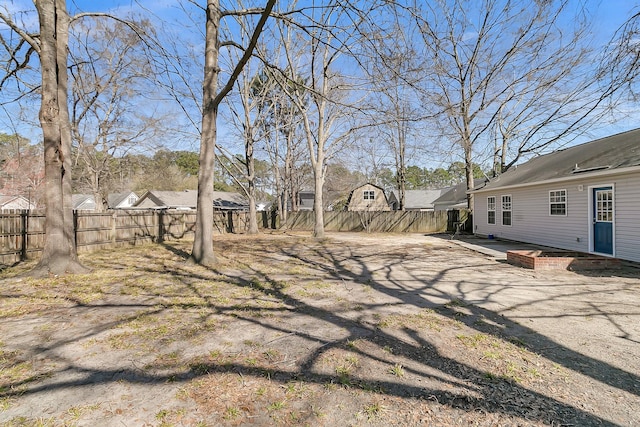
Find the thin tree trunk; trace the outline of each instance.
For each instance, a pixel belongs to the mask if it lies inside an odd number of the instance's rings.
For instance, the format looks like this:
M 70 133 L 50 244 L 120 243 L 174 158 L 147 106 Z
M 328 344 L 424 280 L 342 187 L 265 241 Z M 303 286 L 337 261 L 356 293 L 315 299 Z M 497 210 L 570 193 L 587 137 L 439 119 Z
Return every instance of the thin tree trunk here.
M 325 237 L 324 222 L 323 199 L 322 194 L 324 181 L 323 170 L 322 171 L 324 161 L 321 162 L 319 158 L 317 163 L 314 168 L 314 186 L 315 190 L 314 199 L 314 216 L 315 220 L 314 227 L 313 236 L 317 238 L 321 238 Z
M 214 266 L 217 262 L 213 249 L 213 204 L 214 170 L 216 139 L 216 124 L 219 104 L 233 87 L 243 68 L 249 60 L 257 42 L 259 36 L 272 10 L 276 0 L 268 0 L 249 43 L 227 82 L 218 93 L 217 81 L 219 74 L 219 32 L 221 17 L 220 0 L 207 0 L 205 42 L 205 56 L 203 90 L 202 129 L 199 160 L 197 207 L 194 241 L 191 257 L 194 262 L 207 266 Z
M 471 190 L 474 188 L 473 165 L 473 160 L 471 147 L 471 143 L 465 143 L 465 173 L 467 185 L 467 190 Z M 468 209 L 473 209 L 473 204 L 472 195 L 467 193 L 467 203 Z
M 248 186 L 249 210 L 249 223 L 248 234 L 258 234 L 259 230 L 257 220 L 256 197 L 255 174 L 255 169 L 253 155 L 253 148 L 251 148 L 251 155 L 247 157 L 247 168 L 249 173 Z

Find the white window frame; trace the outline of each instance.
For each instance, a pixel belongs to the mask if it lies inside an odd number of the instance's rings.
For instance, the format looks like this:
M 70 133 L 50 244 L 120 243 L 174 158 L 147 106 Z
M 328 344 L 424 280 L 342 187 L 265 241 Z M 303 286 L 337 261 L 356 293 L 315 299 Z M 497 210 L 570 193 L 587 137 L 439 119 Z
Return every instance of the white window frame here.
M 559 189 L 555 190 L 549 190 L 549 216 L 567 216 L 568 209 L 568 205 L 567 190 L 565 189 Z M 564 213 L 553 213 L 553 205 L 560 205 L 564 207 Z
M 496 225 L 496 196 L 488 196 L 487 199 L 487 224 L 490 225 Z M 490 222 L 490 215 L 489 215 L 492 211 L 493 213 L 493 222 Z M 493 200 L 492 202 L 490 201 Z
M 364 190 L 363 193 L 363 200 L 375 200 L 375 190 Z
M 511 227 L 513 222 L 513 199 L 511 194 L 506 195 L 501 195 L 501 223 L 503 226 L 507 226 Z M 505 212 L 509 212 L 509 224 L 504 224 L 504 216 Z M 509 197 L 508 198 L 508 202 L 505 202 L 505 198 Z

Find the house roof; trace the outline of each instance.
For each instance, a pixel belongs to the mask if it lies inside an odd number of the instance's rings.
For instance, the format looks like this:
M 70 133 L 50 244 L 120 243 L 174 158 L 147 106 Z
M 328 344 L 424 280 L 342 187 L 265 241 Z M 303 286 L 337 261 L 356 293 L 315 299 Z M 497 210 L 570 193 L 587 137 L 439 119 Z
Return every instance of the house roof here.
M 245 210 L 249 208 L 248 200 L 243 196 L 238 193 L 230 192 L 226 192 L 214 191 L 214 208 L 218 209 L 227 210 Z
M 446 206 L 453 207 L 456 205 L 464 205 L 466 208 L 467 200 L 467 187 L 466 180 L 456 185 L 445 190 L 441 196 L 434 200 L 434 206 Z M 483 188 L 488 180 L 487 178 L 474 178 L 474 188 L 476 189 Z
M 83 194 L 73 194 L 72 197 L 73 210 L 95 210 L 96 206 L 95 200 L 93 195 Z
M 536 157 L 523 164 L 512 168 L 503 174 L 492 180 L 482 188 L 474 190 L 475 192 L 492 190 L 499 188 L 532 185 L 548 181 L 558 181 L 582 178 L 589 175 L 600 174 L 622 173 L 625 169 L 640 166 L 640 128 L 571 147 L 548 154 Z
M 451 189 L 451 186 L 446 188 L 433 190 L 405 190 L 405 209 L 432 209 L 434 206 L 434 201 L 447 191 Z M 395 190 L 390 193 L 397 202 L 399 200 L 399 196 Z
M 149 200 L 157 208 L 184 208 L 195 209 L 197 205 L 197 190 L 171 191 L 158 191 L 150 190 L 141 197 L 135 205 L 136 207 L 147 206 Z M 225 210 L 248 209 L 248 203 L 246 199 L 238 193 L 214 191 L 213 197 L 214 201 L 214 208 Z
M 26 209 L 29 205 L 29 200 L 25 197 L 21 195 L 0 195 L 0 208 L 6 208 L 6 206 L 14 205 L 17 206 L 24 206 Z M 31 206 L 33 206 L 33 201 L 31 201 Z
M 107 197 L 107 201 L 109 208 L 115 208 L 120 205 L 123 201 L 127 200 L 130 195 L 136 193 L 134 193 L 130 191 L 124 191 L 126 192 L 118 193 L 113 193 L 108 195 Z
M 186 190 L 184 191 L 150 191 L 142 197 L 152 200 L 158 207 L 181 208 L 191 208 L 195 209 L 197 204 L 197 190 Z
M 0 205 L 4 205 L 22 196 L 1 195 L 0 195 Z

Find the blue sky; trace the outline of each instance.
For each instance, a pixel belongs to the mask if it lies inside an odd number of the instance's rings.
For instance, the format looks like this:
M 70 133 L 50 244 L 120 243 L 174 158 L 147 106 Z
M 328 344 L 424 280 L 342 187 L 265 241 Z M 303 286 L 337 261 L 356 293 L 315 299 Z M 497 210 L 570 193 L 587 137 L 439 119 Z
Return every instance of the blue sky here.
M 177 20 L 186 19 L 180 9 L 180 4 L 188 4 L 187 0 L 115 0 L 111 1 L 95 0 L 67 0 L 68 8 L 72 14 L 79 11 L 94 12 L 110 12 L 122 16 L 126 15 L 130 12 L 150 17 L 153 21 L 154 17 L 170 20 Z M 595 17 L 594 21 L 593 32 L 598 42 L 604 44 L 608 42 L 613 34 L 628 17 L 640 10 L 640 1 L 618 0 L 574 0 L 576 5 L 583 4 L 588 13 Z M 598 137 L 638 127 L 640 122 L 638 114 L 630 117 L 617 119 L 615 123 L 595 130 L 586 138 Z M 5 8 L 9 11 L 21 11 L 34 10 L 32 0 L 6 0 L 5 4 L 0 7 Z M 31 13 L 24 13 L 20 15 L 26 26 L 32 26 L 33 30 L 37 28 L 37 18 L 35 11 Z M 198 32 L 194 31 L 192 36 L 196 44 L 201 36 L 201 28 Z M 37 129 L 28 132 L 31 139 L 37 139 Z M 5 130 L 5 120 L 0 116 L 0 132 Z M 206 0 L 198 0 L 204 6 Z M 198 148 L 193 146 L 184 148 L 193 149 Z M 0 93 L 0 103 L 4 95 Z M 0 111 L 1 116 L 4 112 Z

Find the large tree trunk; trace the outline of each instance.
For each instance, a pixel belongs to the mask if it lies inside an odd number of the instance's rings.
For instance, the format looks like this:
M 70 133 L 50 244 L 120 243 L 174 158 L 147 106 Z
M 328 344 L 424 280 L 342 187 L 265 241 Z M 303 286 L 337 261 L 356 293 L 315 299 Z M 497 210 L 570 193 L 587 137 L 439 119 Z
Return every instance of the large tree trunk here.
M 40 22 L 40 38 L 41 48 L 40 57 L 42 80 L 42 98 L 39 117 L 43 133 L 44 147 L 46 208 L 45 231 L 45 242 L 41 259 L 32 272 L 33 275 L 60 274 L 85 272 L 89 270 L 80 264 L 77 256 L 74 227 L 71 186 L 71 138 L 67 98 L 68 83 L 67 70 L 67 57 L 69 18 L 64 0 L 40 0 L 35 2 Z
M 203 91 L 203 110 L 199 162 L 197 205 L 196 222 L 196 229 L 192 251 L 191 259 L 197 263 L 207 266 L 214 266 L 217 262 L 213 248 L 213 208 L 214 170 L 216 135 L 217 106 L 214 101 L 217 93 L 218 67 L 218 35 L 221 16 L 218 0 L 207 0 L 206 25 L 205 57 Z

